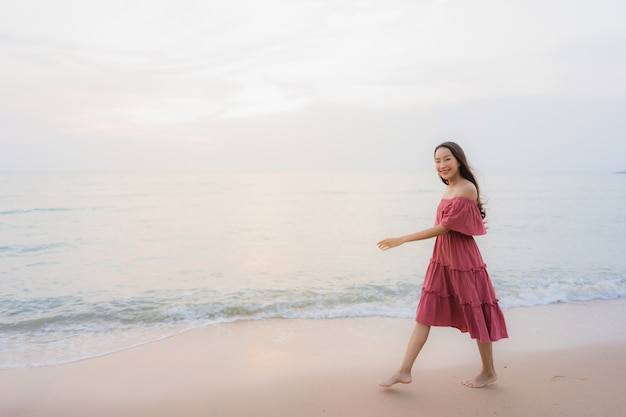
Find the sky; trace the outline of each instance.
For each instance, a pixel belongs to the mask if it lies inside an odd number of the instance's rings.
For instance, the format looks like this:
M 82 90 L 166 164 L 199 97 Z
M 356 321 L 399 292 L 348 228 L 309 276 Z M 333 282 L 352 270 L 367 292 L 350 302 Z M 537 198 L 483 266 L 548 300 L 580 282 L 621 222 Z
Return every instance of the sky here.
M 433 147 L 444 140 L 461 143 L 471 163 L 482 172 L 612 172 L 626 169 L 626 4 L 620 0 L 458 0 L 371 0 L 99 0 L 0 0 L 0 170 L 63 170 L 354 171 L 426 171 L 432 168 Z

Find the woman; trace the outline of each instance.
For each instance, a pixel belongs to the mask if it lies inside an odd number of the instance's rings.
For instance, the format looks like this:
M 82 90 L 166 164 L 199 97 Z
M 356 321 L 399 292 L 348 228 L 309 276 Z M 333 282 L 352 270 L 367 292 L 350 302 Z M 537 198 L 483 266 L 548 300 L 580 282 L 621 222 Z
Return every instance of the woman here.
M 468 332 L 477 342 L 483 368 L 476 377 L 463 381 L 464 386 L 480 388 L 496 381 L 497 377 L 493 362 L 492 342 L 508 337 L 505 321 L 480 252 L 473 236 L 486 234 L 484 222 L 485 215 L 478 184 L 461 147 L 453 142 L 444 142 L 435 148 L 435 165 L 441 179 L 447 188 L 438 207 L 435 225 L 419 232 L 400 237 L 384 239 L 377 244 L 380 249 L 387 250 L 405 243 L 436 237 L 432 258 L 427 270 L 416 315 L 416 324 L 409 342 L 405 356 L 398 372 L 379 384 L 383 387 L 390 387 L 395 384 L 412 382 L 411 369 L 428 336 L 431 326 L 449 326 L 458 328 L 462 332 Z

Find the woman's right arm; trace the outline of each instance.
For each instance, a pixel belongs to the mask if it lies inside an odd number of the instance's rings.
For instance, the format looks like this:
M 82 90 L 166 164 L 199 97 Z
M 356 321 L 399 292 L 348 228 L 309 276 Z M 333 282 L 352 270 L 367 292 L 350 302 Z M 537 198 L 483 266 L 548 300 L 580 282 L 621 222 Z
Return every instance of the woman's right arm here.
M 441 225 L 437 225 L 430 228 L 415 233 L 400 237 L 392 238 L 388 238 L 378 242 L 377 246 L 382 250 L 387 250 L 405 243 L 421 240 L 427 239 L 441 235 L 446 233 L 450 230 Z

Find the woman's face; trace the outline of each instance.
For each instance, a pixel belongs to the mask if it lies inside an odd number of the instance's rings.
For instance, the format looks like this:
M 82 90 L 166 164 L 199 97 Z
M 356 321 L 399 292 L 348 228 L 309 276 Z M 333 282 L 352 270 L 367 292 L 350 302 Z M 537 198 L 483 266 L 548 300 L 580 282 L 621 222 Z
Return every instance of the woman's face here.
M 459 171 L 460 164 L 449 149 L 445 147 L 441 147 L 436 150 L 435 155 L 435 166 L 437 171 L 441 178 L 445 180 L 449 180 L 453 178 Z

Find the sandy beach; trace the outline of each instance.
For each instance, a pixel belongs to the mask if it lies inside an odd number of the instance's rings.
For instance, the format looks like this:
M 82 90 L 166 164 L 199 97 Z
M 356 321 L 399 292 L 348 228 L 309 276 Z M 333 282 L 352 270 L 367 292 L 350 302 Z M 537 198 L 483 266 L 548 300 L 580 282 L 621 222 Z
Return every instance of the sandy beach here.
M 626 398 L 623 394 L 626 379 L 626 299 L 510 309 L 505 312 L 511 338 L 493 344 L 499 381 L 483 389 L 465 388 L 460 381 L 479 372 L 479 360 L 475 342 L 453 328 L 435 328 L 414 369 L 412 384 L 382 389 L 376 383 L 396 371 L 414 323 L 409 319 L 365 318 L 325 320 L 273 320 L 235 323 L 192 330 L 171 338 L 102 357 L 63 365 L 0 371 L 0 415 L 4 417 L 167 416 L 307 417 L 314 416 L 533 416 L 621 416 L 626 408 Z

